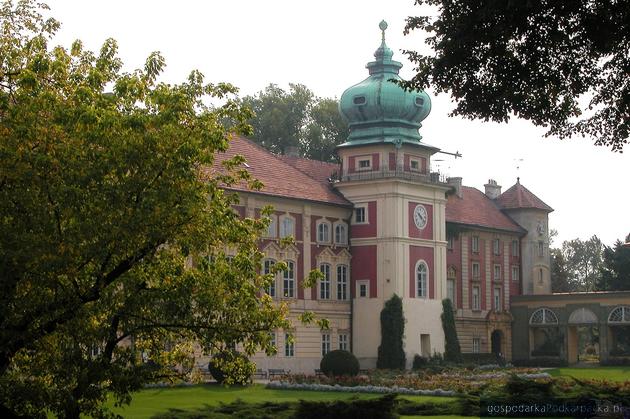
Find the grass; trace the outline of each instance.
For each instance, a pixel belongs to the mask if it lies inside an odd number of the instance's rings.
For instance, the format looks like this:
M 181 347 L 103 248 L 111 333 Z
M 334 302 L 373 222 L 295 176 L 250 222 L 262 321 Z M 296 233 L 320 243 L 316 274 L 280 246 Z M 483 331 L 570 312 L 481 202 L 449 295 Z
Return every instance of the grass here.
M 165 412 L 171 408 L 189 410 L 201 408 L 205 405 L 217 406 L 221 403 L 229 403 L 239 399 L 246 403 L 260 403 L 269 401 L 278 402 L 287 402 L 301 400 L 321 401 L 326 400 L 344 400 L 354 397 L 365 399 L 380 397 L 380 394 L 366 394 L 331 392 L 284 390 L 267 389 L 262 385 L 257 385 L 246 387 L 233 387 L 227 388 L 213 384 L 185 387 L 177 387 L 154 389 L 147 389 L 134 394 L 132 402 L 129 406 L 112 409 L 126 418 L 150 418 L 156 414 Z M 423 402 L 430 401 L 438 403 L 448 403 L 454 399 L 446 397 L 420 396 L 401 396 L 412 401 Z
M 612 381 L 625 381 L 630 380 L 630 367 L 620 367 L 617 366 L 613 367 L 595 367 L 573 368 L 559 368 L 546 371 L 553 376 L 570 376 L 579 379 L 596 379 Z

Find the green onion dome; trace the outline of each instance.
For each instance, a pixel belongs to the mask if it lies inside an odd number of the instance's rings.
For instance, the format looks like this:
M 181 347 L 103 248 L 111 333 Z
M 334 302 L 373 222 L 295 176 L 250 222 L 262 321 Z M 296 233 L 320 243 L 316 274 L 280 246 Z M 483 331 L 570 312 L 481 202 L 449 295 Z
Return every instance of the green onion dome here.
M 399 73 L 402 63 L 392 60 L 393 52 L 385 43 L 385 30 L 388 24 L 382 20 L 379 25 L 382 32 L 382 41 L 380 46 L 374 54 L 375 60 L 366 65 L 370 75 L 365 80 L 345 90 L 340 99 L 339 108 L 342 115 L 348 122 L 350 132 L 347 142 L 338 147 L 385 142 L 398 144 L 405 143 L 419 143 L 422 138 L 418 131 L 421 126 L 421 121 L 427 117 L 431 109 L 431 101 L 428 95 L 423 91 L 406 91 L 394 82 L 401 80 Z

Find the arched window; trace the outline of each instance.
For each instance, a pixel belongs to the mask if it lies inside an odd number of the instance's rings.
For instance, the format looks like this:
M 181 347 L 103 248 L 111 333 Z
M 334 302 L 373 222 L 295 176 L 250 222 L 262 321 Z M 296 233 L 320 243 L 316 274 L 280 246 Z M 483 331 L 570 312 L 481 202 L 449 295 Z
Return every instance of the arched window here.
M 283 274 L 284 279 L 283 280 L 283 293 L 284 297 L 291 298 L 295 298 L 295 263 L 292 261 L 287 261 L 287 270 Z
M 345 245 L 348 243 L 347 236 L 347 227 L 345 223 L 340 223 L 335 225 L 335 243 L 339 245 Z
M 345 265 L 337 265 L 337 300 L 347 300 L 348 296 L 348 267 Z
M 318 223 L 317 228 L 317 241 L 321 243 L 329 243 L 330 241 L 330 225 L 327 221 L 322 221 Z
M 331 267 L 328 263 L 324 263 L 320 265 L 320 271 L 322 272 L 323 276 L 320 282 L 320 299 L 330 299 L 330 295 L 331 273 Z
M 530 318 L 530 325 L 541 325 L 554 324 L 558 324 L 558 319 L 556 315 L 552 310 L 545 308 L 540 308 L 535 311 Z
M 295 236 L 295 222 L 292 217 L 287 215 L 280 216 L 280 238 L 283 238 L 291 236 Z
M 619 306 L 612 310 L 608 318 L 608 323 L 626 323 L 630 324 L 630 306 Z
M 274 265 L 275 265 L 275 261 L 272 259 L 265 259 L 263 262 L 263 273 L 266 275 L 270 274 Z M 275 297 L 276 293 L 275 280 L 275 276 L 273 280 L 271 283 L 265 290 L 266 293 L 271 297 Z
M 416 297 L 421 298 L 426 298 L 428 294 L 428 267 L 424 261 L 419 261 L 416 267 Z

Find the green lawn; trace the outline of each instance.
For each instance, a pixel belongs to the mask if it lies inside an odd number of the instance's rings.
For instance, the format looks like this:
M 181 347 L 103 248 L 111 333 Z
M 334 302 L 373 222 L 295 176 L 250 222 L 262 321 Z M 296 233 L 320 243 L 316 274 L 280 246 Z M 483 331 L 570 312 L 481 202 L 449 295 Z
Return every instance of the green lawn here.
M 623 381 L 630 380 L 630 367 L 585 367 L 583 368 L 559 368 L 547 371 L 553 376 L 571 376 L 580 379 L 600 379 L 614 381 Z
M 187 409 L 201 408 L 205 405 L 217 405 L 221 402 L 228 403 L 238 399 L 251 403 L 258 403 L 268 401 L 278 402 L 302 400 L 324 400 L 347 399 L 352 397 L 367 398 L 381 397 L 379 394 L 364 394 L 332 392 L 285 390 L 266 389 L 263 385 L 257 385 L 246 387 L 235 387 L 227 388 L 216 385 L 207 384 L 198 386 L 152 389 L 144 390 L 134 394 L 132 402 L 129 406 L 113 410 L 127 418 L 149 418 L 158 413 L 165 412 L 170 408 Z M 448 403 L 454 399 L 446 397 L 418 396 L 403 396 L 412 401 L 428 401 Z

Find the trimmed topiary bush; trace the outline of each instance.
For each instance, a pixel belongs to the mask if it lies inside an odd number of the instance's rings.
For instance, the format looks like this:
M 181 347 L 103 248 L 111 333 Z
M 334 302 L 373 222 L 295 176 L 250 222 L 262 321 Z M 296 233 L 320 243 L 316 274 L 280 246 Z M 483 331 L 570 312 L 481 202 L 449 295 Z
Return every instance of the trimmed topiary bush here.
M 403 314 L 402 299 L 395 294 L 387 301 L 380 315 L 381 325 L 381 344 L 378 348 L 377 368 L 382 369 L 405 369 L 406 358 L 403 347 L 404 327 L 405 320 Z
M 359 373 L 359 363 L 356 357 L 350 352 L 343 350 L 333 350 L 335 351 L 328 352 L 322 359 L 320 363 L 320 368 L 326 376 L 340 376 L 344 375 L 355 376 Z
M 447 298 L 442 300 L 443 312 L 441 316 L 442 325 L 445 337 L 445 347 L 444 358 L 447 362 L 458 363 L 462 362 L 462 356 L 459 342 L 457 334 L 453 312 L 453 308 L 451 300 Z
M 417 370 L 426 367 L 429 363 L 429 359 L 428 359 L 417 354 L 415 354 L 413 361 L 412 368 L 413 370 Z
M 218 383 L 235 384 L 246 384 L 251 381 L 252 376 L 255 371 L 255 365 L 251 363 L 245 355 L 235 351 L 228 350 L 217 354 L 213 356 L 208 365 L 208 370 L 212 376 Z

